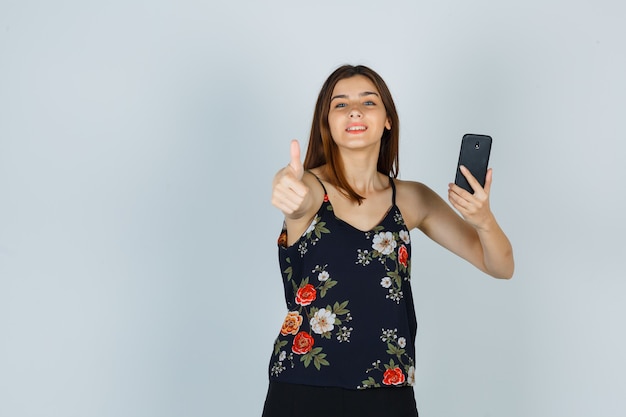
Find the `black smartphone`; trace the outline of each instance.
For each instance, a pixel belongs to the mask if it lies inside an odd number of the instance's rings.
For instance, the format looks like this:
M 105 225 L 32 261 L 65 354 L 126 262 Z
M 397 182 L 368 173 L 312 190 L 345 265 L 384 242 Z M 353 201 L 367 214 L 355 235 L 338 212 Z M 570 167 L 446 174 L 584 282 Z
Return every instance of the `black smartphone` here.
M 482 187 L 484 187 L 492 143 L 492 139 L 489 135 L 469 134 L 465 134 L 462 139 L 455 180 L 455 184 L 468 191 L 473 194 L 473 190 L 464 176 L 460 171 L 460 166 L 464 165 L 478 181 Z

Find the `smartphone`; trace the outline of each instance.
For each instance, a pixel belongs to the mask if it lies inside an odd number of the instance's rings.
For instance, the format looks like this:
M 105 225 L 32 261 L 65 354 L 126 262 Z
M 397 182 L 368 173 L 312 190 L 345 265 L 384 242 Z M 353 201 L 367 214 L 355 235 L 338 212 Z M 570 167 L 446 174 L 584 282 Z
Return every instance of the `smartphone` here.
M 465 134 L 462 139 L 455 180 L 455 184 L 468 191 L 473 194 L 474 191 L 464 176 L 460 171 L 460 166 L 464 165 L 478 181 L 482 187 L 484 187 L 492 143 L 492 139 L 489 135 L 469 134 Z

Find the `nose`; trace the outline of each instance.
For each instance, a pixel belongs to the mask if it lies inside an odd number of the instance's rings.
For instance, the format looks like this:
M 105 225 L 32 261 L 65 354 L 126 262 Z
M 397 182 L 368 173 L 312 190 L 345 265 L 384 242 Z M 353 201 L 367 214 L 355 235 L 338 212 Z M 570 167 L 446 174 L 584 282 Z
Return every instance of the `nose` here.
M 361 118 L 362 116 L 362 114 L 357 107 L 352 107 L 352 108 L 350 111 L 349 116 L 351 119 L 356 118 Z

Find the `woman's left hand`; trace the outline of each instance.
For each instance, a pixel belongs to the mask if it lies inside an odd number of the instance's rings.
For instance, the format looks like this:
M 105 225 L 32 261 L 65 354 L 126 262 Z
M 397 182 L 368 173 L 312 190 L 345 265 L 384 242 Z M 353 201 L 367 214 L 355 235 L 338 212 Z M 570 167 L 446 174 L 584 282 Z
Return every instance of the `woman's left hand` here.
M 461 174 L 463 174 L 474 191 L 474 195 L 453 183 L 449 183 L 448 200 L 452 205 L 463 217 L 467 222 L 477 229 L 487 228 L 489 223 L 493 221 L 493 215 L 490 209 L 489 196 L 492 179 L 492 168 L 488 169 L 486 176 L 484 189 L 480 184 L 465 166 L 460 166 Z

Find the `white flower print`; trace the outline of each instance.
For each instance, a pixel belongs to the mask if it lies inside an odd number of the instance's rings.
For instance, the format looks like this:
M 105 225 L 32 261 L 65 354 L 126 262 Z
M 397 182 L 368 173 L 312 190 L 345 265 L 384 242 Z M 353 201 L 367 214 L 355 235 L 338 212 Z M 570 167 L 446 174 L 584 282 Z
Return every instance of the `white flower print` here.
M 281 362 L 285 360 L 287 355 L 285 351 L 281 351 L 279 357 L 279 361 L 281 361 Z
M 323 282 L 328 280 L 330 276 L 328 272 L 326 271 L 321 271 L 318 276 L 318 280 Z
M 397 329 L 382 329 L 382 331 L 381 340 L 384 342 L 393 340 L 397 339 Z
M 408 385 L 414 385 L 415 381 L 415 368 L 414 366 L 410 366 L 408 372 L 408 376 L 407 381 Z
M 401 348 L 405 348 L 406 344 L 406 339 L 404 337 L 400 337 L 397 342 L 399 347 Z
M 298 247 L 298 252 L 299 252 L 301 257 L 302 257 L 306 254 L 307 250 L 307 242 L 305 241 L 301 241 Z
M 392 284 L 392 281 L 390 277 L 386 277 L 382 278 L 380 285 L 385 288 L 390 288 Z
M 410 242 L 410 233 L 406 230 L 402 230 L 399 232 L 399 236 L 400 238 L 404 243 L 408 245 Z
M 383 255 L 388 255 L 393 252 L 397 244 L 393 236 L 392 232 L 381 232 L 374 236 L 373 240 L 372 248 L 377 251 Z
M 322 308 L 315 313 L 313 318 L 311 318 L 310 322 L 311 328 L 314 333 L 321 334 L 332 331 L 334 327 L 334 324 L 336 316 L 332 311 Z
M 305 232 L 304 235 L 306 235 L 313 232 L 315 229 L 315 227 L 319 220 L 319 218 L 320 217 L 316 216 L 315 217 Z
M 364 266 L 366 266 L 370 263 L 369 252 L 368 250 L 364 250 L 358 249 L 357 252 L 357 261 L 354 263 L 360 264 Z
M 272 367 L 271 369 L 271 373 L 273 376 L 277 376 L 286 369 L 283 365 L 282 362 L 275 362 Z
M 389 294 L 386 295 L 386 298 L 395 301 L 399 305 L 400 301 L 403 297 L 403 292 L 400 290 L 396 288 L 389 288 Z
M 351 333 L 354 329 L 351 327 L 344 326 L 339 329 L 339 330 L 337 334 L 337 339 L 340 343 L 343 342 L 349 342 L 350 340 Z

